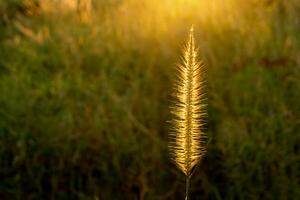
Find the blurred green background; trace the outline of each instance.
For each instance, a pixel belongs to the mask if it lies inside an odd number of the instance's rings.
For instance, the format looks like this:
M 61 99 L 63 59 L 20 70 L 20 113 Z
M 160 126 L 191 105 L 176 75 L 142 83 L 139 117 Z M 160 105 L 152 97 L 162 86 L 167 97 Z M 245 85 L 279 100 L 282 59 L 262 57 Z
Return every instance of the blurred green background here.
M 208 70 L 208 152 L 192 179 L 192 199 L 234 199 L 294 200 L 300 198 L 300 0 L 295 0 L 130 0 L 60 0 L 0 0 L 0 200 L 42 199 L 125 200 L 184 200 L 185 186 L 185 176 L 171 163 L 168 152 L 169 112 L 170 98 L 176 63 L 180 61 L 181 49 L 193 23 L 202 58 Z

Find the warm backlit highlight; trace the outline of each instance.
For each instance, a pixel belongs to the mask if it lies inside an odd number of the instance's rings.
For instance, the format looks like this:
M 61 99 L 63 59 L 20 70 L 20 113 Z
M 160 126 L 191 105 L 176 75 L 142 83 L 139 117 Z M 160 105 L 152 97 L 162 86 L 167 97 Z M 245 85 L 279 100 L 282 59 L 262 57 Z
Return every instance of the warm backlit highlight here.
M 193 30 L 192 26 L 188 41 L 184 51 L 182 64 L 179 64 L 177 68 L 177 79 L 175 83 L 175 94 L 176 102 L 172 110 L 172 114 L 174 115 L 173 124 L 173 130 L 171 134 L 171 143 L 170 148 L 175 162 L 180 169 L 184 172 L 187 177 L 190 177 L 195 167 L 199 162 L 205 151 L 205 147 L 204 142 L 205 134 L 202 130 L 204 123 L 203 118 L 206 114 L 205 109 L 205 105 L 203 102 L 204 98 L 204 72 L 203 65 L 197 61 L 197 53 Z

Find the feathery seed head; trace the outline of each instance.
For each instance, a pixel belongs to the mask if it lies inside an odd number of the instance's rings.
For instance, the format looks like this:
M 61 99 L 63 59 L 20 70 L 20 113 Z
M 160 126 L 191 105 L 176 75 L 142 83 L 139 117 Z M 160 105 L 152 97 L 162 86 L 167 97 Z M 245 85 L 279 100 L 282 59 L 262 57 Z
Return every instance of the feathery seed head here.
M 205 146 L 204 144 L 205 134 L 202 129 L 204 124 L 203 119 L 206 113 L 205 109 L 206 105 L 203 103 L 204 91 L 204 67 L 197 59 L 197 51 L 195 46 L 194 31 L 192 25 L 188 40 L 183 53 L 183 62 L 177 66 L 177 79 L 175 83 L 174 93 L 176 102 L 171 109 L 173 116 L 173 128 L 170 137 L 171 137 L 170 148 L 173 158 L 178 167 L 182 170 L 185 175 L 189 177 L 205 152 Z

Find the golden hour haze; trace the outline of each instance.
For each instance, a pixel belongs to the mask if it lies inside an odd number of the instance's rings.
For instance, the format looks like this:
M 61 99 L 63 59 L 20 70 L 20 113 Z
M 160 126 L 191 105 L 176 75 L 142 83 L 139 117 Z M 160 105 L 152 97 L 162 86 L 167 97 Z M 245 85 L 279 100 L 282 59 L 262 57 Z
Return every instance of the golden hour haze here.
M 300 199 L 300 42 L 300 0 L 0 0 L 0 200 L 253 200 L 296 200 Z

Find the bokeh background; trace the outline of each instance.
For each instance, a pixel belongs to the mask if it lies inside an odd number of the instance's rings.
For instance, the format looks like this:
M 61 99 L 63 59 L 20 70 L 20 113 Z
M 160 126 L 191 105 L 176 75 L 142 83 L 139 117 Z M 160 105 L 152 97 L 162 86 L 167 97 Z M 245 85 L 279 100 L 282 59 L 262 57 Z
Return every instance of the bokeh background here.
M 201 57 L 207 66 L 208 112 L 207 127 L 208 137 L 208 151 L 192 179 L 191 199 L 236 199 L 293 200 L 300 199 L 300 0 L 99 0 L 0 0 L 0 200 L 7 200 L 57 200 L 61 199 L 88 200 L 184 200 L 185 186 L 185 177 L 170 160 L 168 152 L 169 110 L 175 64 L 180 61 L 182 46 L 188 34 L 189 28 L 193 23 Z

